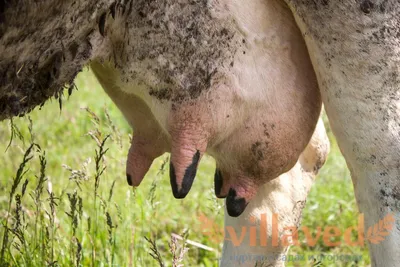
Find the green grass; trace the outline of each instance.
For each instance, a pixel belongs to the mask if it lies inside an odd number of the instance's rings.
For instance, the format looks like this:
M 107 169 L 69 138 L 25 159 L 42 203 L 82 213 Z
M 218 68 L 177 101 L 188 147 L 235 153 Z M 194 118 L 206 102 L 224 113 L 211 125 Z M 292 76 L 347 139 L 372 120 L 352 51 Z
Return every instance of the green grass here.
M 64 99 L 61 113 L 58 101 L 49 102 L 40 110 L 33 111 L 30 115 L 32 127 L 28 118 L 19 118 L 12 120 L 16 127 L 11 131 L 10 121 L 0 122 L 0 150 L 4 155 L 0 160 L 1 171 L 0 182 L 0 220 L 2 224 L 0 232 L 3 260 L 0 265 L 21 266 L 159 266 L 150 254 L 155 245 L 159 256 L 166 266 L 176 266 L 180 258 L 181 241 L 171 242 L 171 233 L 183 235 L 189 239 L 213 248 L 218 252 L 211 252 L 189 245 L 181 263 L 187 266 L 216 266 L 221 246 L 211 237 L 202 233 L 200 215 L 204 214 L 217 225 L 223 226 L 223 201 L 215 199 L 213 191 L 213 179 L 215 164 L 212 158 L 207 156 L 202 160 L 193 188 L 185 200 L 174 200 L 170 188 L 168 174 L 168 153 L 156 160 L 140 187 L 133 191 L 126 183 L 125 164 L 131 132 L 130 128 L 118 110 L 107 97 L 90 72 L 84 71 L 77 79 L 76 83 L 79 90 L 73 93 L 68 102 Z M 302 224 L 310 228 L 334 226 L 344 229 L 356 224 L 358 213 L 353 195 L 353 189 L 347 168 L 331 134 L 332 151 L 311 192 L 303 216 Z M 290 255 L 306 255 L 306 262 L 289 262 L 287 266 L 299 266 L 312 265 L 307 255 L 333 254 L 362 255 L 361 262 L 334 262 L 324 259 L 320 266 L 364 266 L 370 263 L 366 248 L 349 247 L 344 244 L 335 248 L 326 247 L 321 240 L 314 248 L 303 245 L 291 248 Z M 15 135 L 8 149 L 12 131 Z M 26 164 L 21 166 L 26 152 Z M 32 143 L 36 144 L 27 152 Z

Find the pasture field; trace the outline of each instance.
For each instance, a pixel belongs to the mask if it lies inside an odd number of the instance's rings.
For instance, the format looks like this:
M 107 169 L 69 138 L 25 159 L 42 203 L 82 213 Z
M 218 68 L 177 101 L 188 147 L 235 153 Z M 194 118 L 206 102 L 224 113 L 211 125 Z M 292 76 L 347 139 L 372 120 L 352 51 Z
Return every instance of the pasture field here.
M 65 96 L 61 112 L 57 99 L 45 104 L 41 109 L 34 110 L 29 116 L 0 123 L 0 223 L 0 266 L 181 266 L 217 266 L 222 246 L 223 201 L 215 198 L 213 188 L 213 179 L 215 167 L 213 159 L 207 156 L 202 160 L 194 185 L 189 195 L 183 200 L 174 199 L 169 185 L 168 168 L 168 153 L 156 160 L 140 187 L 134 190 L 127 185 L 125 171 L 126 157 L 132 132 L 120 113 L 98 84 L 90 71 L 86 70 L 78 76 L 76 83 L 78 91 L 74 91 L 70 97 Z M 345 162 L 327 125 L 331 143 L 331 152 L 311 191 L 303 215 L 302 224 L 315 231 L 320 227 L 335 226 L 342 230 L 357 224 L 358 211 L 353 195 L 353 187 Z M 340 237 L 341 245 L 329 248 L 320 238 L 314 247 L 310 247 L 304 242 L 290 249 L 293 261 L 288 261 L 287 266 L 367 266 L 370 262 L 366 247 L 348 246 Z M 188 240 L 196 242 L 215 250 L 209 251 L 173 238 L 170 234 L 177 234 Z M 333 260 L 335 256 L 342 256 L 342 260 Z M 354 257 L 343 260 L 347 254 Z M 300 233 L 299 241 L 305 240 Z

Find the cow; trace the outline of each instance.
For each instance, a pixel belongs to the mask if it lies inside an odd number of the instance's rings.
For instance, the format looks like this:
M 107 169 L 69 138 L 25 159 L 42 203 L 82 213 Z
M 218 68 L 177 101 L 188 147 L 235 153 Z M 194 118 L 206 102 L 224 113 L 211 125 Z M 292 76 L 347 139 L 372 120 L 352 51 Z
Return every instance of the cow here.
M 372 266 L 395 266 L 400 256 L 400 212 L 400 98 L 399 94 L 400 28 L 400 3 L 396 0 L 346 0 L 340 1 L 318 0 L 255 0 L 244 3 L 237 0 L 207 0 L 55 1 L 36 3 L 1 2 L 0 9 L 0 75 L 0 120 L 25 113 L 54 95 L 60 99 L 63 85 L 68 83 L 72 89 L 73 79 L 84 65 L 90 64 L 106 91 L 121 110 L 137 134 L 129 151 L 127 165 L 128 184 L 138 185 L 155 156 L 164 151 L 172 151 L 170 173 L 172 190 L 175 197 L 182 198 L 189 192 L 199 160 L 206 151 L 216 158 L 215 188 L 217 196 L 227 198 L 225 224 L 238 228 L 264 211 L 285 214 L 285 226 L 298 221 L 304 201 L 314 176 L 323 163 L 328 149 L 327 141 L 319 122 L 311 139 L 318 117 L 321 97 L 333 131 L 351 172 L 356 197 L 360 210 L 365 216 L 366 229 L 388 213 L 394 214 L 396 225 L 387 237 L 377 245 L 370 245 Z M 230 267 L 229 257 L 231 253 L 287 252 L 288 246 L 268 248 L 243 244 L 235 248 L 225 240 L 221 265 Z M 267 266 L 278 266 L 284 263 L 266 260 Z M 298 141 L 294 134 L 297 129 Z

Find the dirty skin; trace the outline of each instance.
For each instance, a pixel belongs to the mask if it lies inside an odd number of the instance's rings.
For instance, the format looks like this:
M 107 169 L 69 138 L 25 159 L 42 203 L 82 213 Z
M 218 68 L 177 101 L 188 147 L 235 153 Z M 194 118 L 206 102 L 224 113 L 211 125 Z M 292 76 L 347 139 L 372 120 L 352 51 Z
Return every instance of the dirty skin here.
M 257 192 L 259 187 L 292 168 L 309 141 L 316 125 L 321 110 L 321 101 L 316 79 L 304 42 L 288 8 L 279 1 L 257 1 L 245 7 L 238 1 L 192 1 L 149 0 L 131 2 L 131 11 L 128 15 L 117 7 L 100 20 L 100 28 L 104 49 L 110 53 L 98 55 L 92 63 L 91 67 L 108 94 L 122 112 L 132 127 L 134 134 L 127 162 L 127 179 L 129 185 L 138 186 L 144 177 L 154 159 L 166 151 L 171 153 L 170 178 L 173 195 L 177 198 L 185 198 L 191 189 L 201 157 L 207 153 L 215 158 L 217 167 L 215 174 L 215 192 L 218 197 L 225 198 L 229 215 L 240 216 Z M 285 20 L 290 22 L 278 26 L 276 20 Z M 253 4 L 262 9 L 258 13 Z

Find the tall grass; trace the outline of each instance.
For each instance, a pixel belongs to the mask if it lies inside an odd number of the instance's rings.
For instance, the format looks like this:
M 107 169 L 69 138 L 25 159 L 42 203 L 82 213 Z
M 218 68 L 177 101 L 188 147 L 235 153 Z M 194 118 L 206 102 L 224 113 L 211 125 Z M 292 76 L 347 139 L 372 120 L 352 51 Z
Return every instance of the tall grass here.
M 223 214 L 223 201 L 216 199 L 213 193 L 213 177 L 215 166 L 213 159 L 206 156 L 202 161 L 192 190 L 185 200 L 174 200 L 170 188 L 167 167 L 170 158 L 165 154 L 155 161 L 140 187 L 134 190 L 126 184 L 125 172 L 126 156 L 131 140 L 131 130 L 117 109 L 103 92 L 90 72 L 85 72 L 75 81 L 79 91 L 73 93 L 69 101 L 64 101 L 62 113 L 56 100 L 47 104 L 41 109 L 33 111 L 28 118 L 20 118 L 0 123 L 0 149 L 5 154 L 0 159 L 1 172 L 0 181 L 0 249 L 0 266 L 208 266 L 217 266 L 219 254 L 196 246 L 196 242 L 220 251 L 222 246 L 213 237 L 202 232 L 202 219 L 207 218 L 218 228 L 222 228 Z M 310 194 L 303 218 L 303 224 L 310 227 L 330 225 L 346 228 L 357 222 L 357 211 L 348 172 L 333 139 L 333 150 Z M 290 253 L 299 254 L 331 253 L 362 254 L 364 258 L 359 262 L 339 263 L 343 266 L 364 265 L 370 263 L 365 248 L 349 248 L 344 245 L 334 248 L 326 247 L 321 241 L 316 247 L 310 248 L 304 245 L 292 249 Z M 300 263 L 290 262 L 287 266 L 301 266 L 315 264 L 312 262 Z M 337 266 L 339 264 L 325 261 L 322 266 Z

